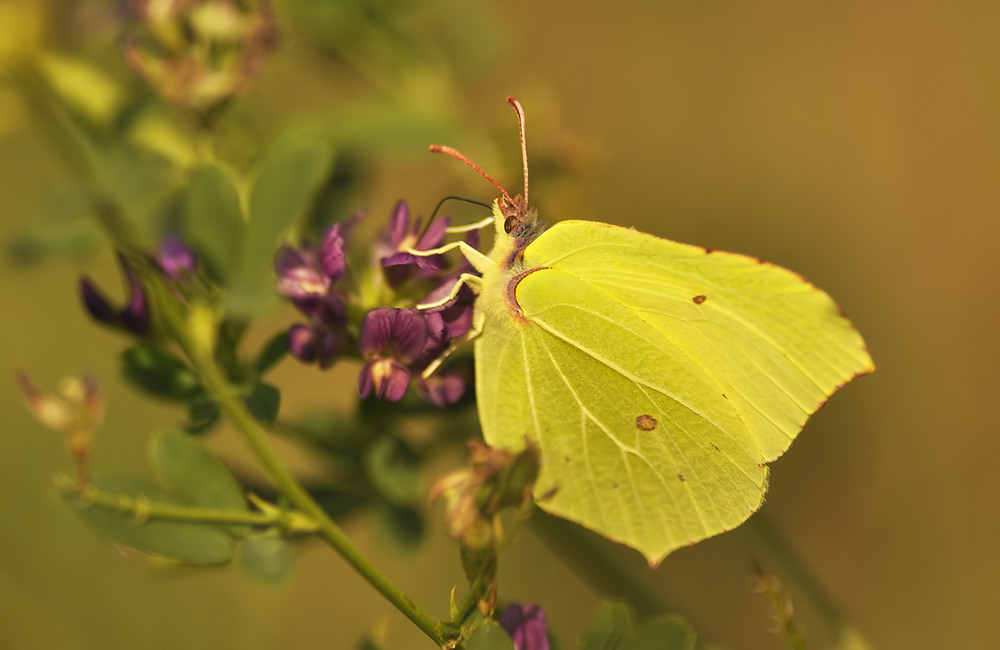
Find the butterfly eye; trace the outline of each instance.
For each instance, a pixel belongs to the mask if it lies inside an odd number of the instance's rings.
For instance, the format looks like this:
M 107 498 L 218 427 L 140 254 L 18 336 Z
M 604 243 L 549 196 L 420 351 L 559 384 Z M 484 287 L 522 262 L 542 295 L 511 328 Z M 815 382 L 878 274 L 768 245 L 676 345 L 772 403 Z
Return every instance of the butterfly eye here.
M 516 216 L 510 216 L 505 219 L 504 226 L 505 233 L 509 234 L 519 225 L 520 221 Z

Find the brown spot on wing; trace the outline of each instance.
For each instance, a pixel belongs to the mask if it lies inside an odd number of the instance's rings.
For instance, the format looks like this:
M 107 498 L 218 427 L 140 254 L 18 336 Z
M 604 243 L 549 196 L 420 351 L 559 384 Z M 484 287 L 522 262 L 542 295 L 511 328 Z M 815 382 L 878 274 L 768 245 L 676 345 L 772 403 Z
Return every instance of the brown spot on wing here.
M 705 295 L 697 295 L 692 298 L 692 299 L 694 303 L 699 305 L 703 303 L 707 300 L 707 296 Z
M 647 414 L 641 414 L 636 417 L 635 425 L 636 423 L 636 428 L 642 431 L 650 431 L 655 430 L 658 424 L 657 420 L 653 417 Z

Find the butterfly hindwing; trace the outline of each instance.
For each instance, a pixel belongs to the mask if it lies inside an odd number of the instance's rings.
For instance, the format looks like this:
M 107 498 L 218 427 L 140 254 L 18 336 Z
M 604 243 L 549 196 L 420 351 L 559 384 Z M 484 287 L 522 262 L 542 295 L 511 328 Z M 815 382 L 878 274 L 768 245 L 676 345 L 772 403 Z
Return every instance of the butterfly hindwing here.
M 541 270 L 524 278 L 517 294 L 531 322 L 525 325 L 503 322 L 490 323 L 477 344 L 477 381 L 484 436 L 489 444 L 516 448 L 527 435 L 542 451 L 543 471 L 535 490 L 542 507 L 637 548 L 649 557 L 659 559 L 670 550 L 739 525 L 759 505 L 766 485 L 766 468 L 759 462 L 760 452 L 729 403 L 703 377 L 688 368 L 686 358 L 655 329 L 631 316 L 627 309 L 562 270 Z M 713 393 L 719 397 L 693 405 L 687 397 Z

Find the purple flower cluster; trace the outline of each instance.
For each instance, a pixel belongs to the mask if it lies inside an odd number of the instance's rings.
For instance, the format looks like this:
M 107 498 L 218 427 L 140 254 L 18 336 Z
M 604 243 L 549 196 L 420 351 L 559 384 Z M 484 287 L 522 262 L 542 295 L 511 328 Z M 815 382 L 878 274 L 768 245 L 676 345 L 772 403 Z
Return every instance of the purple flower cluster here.
M 374 246 L 371 265 L 382 280 L 375 284 L 389 288 L 392 304 L 414 304 L 414 308 L 378 307 L 365 312 L 358 327 L 357 350 L 365 362 L 358 380 L 361 397 L 400 401 L 411 384 L 423 399 L 440 407 L 456 402 L 464 393 L 465 381 L 459 374 L 440 372 L 425 378 L 420 374 L 471 328 L 473 294 L 464 286 L 455 299 L 440 308 L 424 311 L 415 309 L 416 304 L 433 302 L 448 296 L 461 273 L 469 269 L 466 263 L 449 270 L 444 255 L 418 256 L 407 251 L 433 249 L 443 244 L 449 222 L 446 217 L 434 220 L 424 229 L 421 219 L 411 219 L 406 202 L 399 201 L 392 212 L 389 229 Z M 342 280 L 347 270 L 344 241 L 356 217 L 330 228 L 318 246 L 283 247 L 274 259 L 279 293 L 289 299 L 309 321 L 291 326 L 288 343 L 291 353 L 305 363 L 316 362 L 323 369 L 330 367 L 340 355 L 351 353 L 349 314 L 352 297 L 344 287 L 353 284 Z
M 295 324 L 289 331 L 289 348 L 292 354 L 304 362 L 317 362 L 322 369 L 330 367 L 345 348 L 347 336 L 344 301 L 336 281 L 345 273 L 344 235 L 358 218 L 354 217 L 341 224 L 336 224 L 328 230 L 319 246 L 308 246 L 298 249 L 287 246 L 281 247 L 275 258 L 274 267 L 279 279 L 278 292 L 290 300 L 308 318 L 308 324 Z

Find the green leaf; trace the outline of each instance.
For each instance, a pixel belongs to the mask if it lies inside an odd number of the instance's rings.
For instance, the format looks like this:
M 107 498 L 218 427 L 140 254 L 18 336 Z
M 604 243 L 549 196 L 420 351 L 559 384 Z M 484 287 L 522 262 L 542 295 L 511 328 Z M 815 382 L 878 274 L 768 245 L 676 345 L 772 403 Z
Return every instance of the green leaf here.
M 130 116 L 128 137 L 131 144 L 137 145 L 137 149 L 145 149 L 170 162 L 175 168 L 188 168 L 198 163 L 199 154 L 196 150 L 195 141 L 185 123 L 179 120 L 178 115 L 174 114 L 165 106 L 151 106 L 147 105 L 142 107 L 138 115 Z
M 355 647 L 358 650 L 381 650 L 385 649 L 386 624 L 385 620 L 373 625 L 371 629 L 360 639 Z
M 383 504 L 375 511 L 375 532 L 379 540 L 394 550 L 401 553 L 412 553 L 416 551 L 423 539 L 425 525 L 420 511 L 412 507 Z
M 627 607 L 623 603 L 612 601 L 603 601 L 599 607 L 591 624 L 581 637 L 580 650 L 613 650 L 626 647 L 622 645 L 632 632 L 631 617 Z
M 485 619 L 467 636 L 462 645 L 465 650 L 514 650 L 514 644 L 510 637 L 500 626 L 497 622 L 491 619 Z
M 300 441 L 320 448 L 330 454 L 349 458 L 353 460 L 358 457 L 360 449 L 366 445 L 370 439 L 370 430 L 361 419 L 330 411 L 313 411 L 300 416 L 289 428 Z
M 188 415 L 189 421 L 184 427 L 185 431 L 191 434 L 200 434 L 205 432 L 219 421 L 221 413 L 218 403 L 208 395 L 204 393 L 200 393 L 188 401 Z
M 684 620 L 677 616 L 666 615 L 651 620 L 641 625 L 633 634 L 624 648 L 628 650 L 695 650 L 696 636 L 693 630 Z
M 134 517 L 120 514 L 95 506 L 89 506 L 74 498 L 67 498 L 84 519 L 107 541 L 153 555 L 192 565 L 216 565 L 226 563 L 232 559 L 233 545 L 231 537 L 220 527 L 207 525 L 157 521 L 142 522 Z M 92 483 L 99 490 L 113 494 L 127 495 L 140 501 L 144 500 L 152 503 L 180 505 L 174 497 L 158 486 L 138 478 L 119 476 L 98 476 L 93 478 Z
M 174 432 L 165 432 L 154 437 L 150 447 L 150 461 L 155 474 L 166 489 L 180 501 L 188 505 L 229 510 L 248 511 L 248 506 L 241 486 L 224 463 L 200 442 L 185 434 Z M 247 526 L 231 526 L 226 529 L 237 536 L 245 536 L 250 532 Z
M 375 441 L 365 452 L 364 463 L 365 470 L 373 486 L 390 504 L 402 506 L 414 503 L 420 497 L 418 457 L 401 440 L 385 434 Z
M 281 331 L 273 336 L 263 347 L 257 357 L 254 363 L 254 370 L 258 375 L 262 375 L 266 373 L 286 355 L 289 349 L 287 331 Z
M 291 544 L 285 539 L 271 535 L 260 535 L 247 538 L 240 544 L 239 555 L 242 566 L 250 575 L 264 583 L 277 586 L 285 582 L 291 575 L 297 563 L 297 553 Z
M 157 347 L 145 344 L 140 344 L 127 349 L 122 354 L 123 373 L 130 382 L 153 396 L 173 400 L 187 400 L 201 390 L 200 382 L 194 372 L 178 359 Z
M 214 164 L 206 164 L 195 168 L 191 173 L 184 205 L 182 232 L 185 241 L 205 256 L 209 270 L 224 282 L 231 280 L 240 262 L 241 245 L 244 235 L 245 223 L 242 213 L 238 192 L 226 170 Z
M 7 248 L 7 256 L 13 264 L 24 266 L 38 262 L 50 257 L 68 257 L 81 259 L 96 250 L 101 242 L 101 233 L 92 221 L 76 221 L 64 224 L 43 224 L 30 222 L 23 230 L 14 234 Z
M 245 399 L 245 403 L 252 414 L 257 420 L 268 423 L 274 422 L 277 418 L 280 409 L 281 395 L 279 389 L 270 384 L 260 383 L 255 386 L 250 394 Z
M 93 123 L 103 126 L 109 126 L 122 109 L 125 99 L 125 92 L 117 83 L 100 68 L 90 64 L 81 58 L 73 58 L 47 52 L 38 58 L 39 68 L 47 81 L 63 103 Z
M 420 108 L 401 111 L 398 106 L 377 102 L 355 102 L 338 113 L 331 122 L 331 135 L 339 145 L 348 150 L 359 150 L 371 153 L 375 151 L 394 151 L 407 152 L 419 151 L 426 147 L 426 143 L 448 137 L 455 129 L 448 116 L 438 111 L 426 111 Z
M 604 601 L 599 607 L 591 624 L 581 637 L 580 650 L 693 650 L 696 640 L 694 632 L 684 620 L 674 615 L 662 615 L 634 628 L 628 608 L 622 603 L 614 601 Z
M 11 236 L 6 251 L 11 262 L 20 265 L 36 263 L 50 256 L 55 257 L 61 256 L 79 258 L 85 257 L 103 244 L 104 238 L 101 228 L 91 213 L 87 197 L 81 188 L 72 186 L 54 188 L 45 193 L 30 211 L 29 215 Z
M 231 308 L 238 314 L 252 314 L 267 306 L 274 295 L 272 289 L 274 281 L 271 265 L 274 254 L 279 244 L 307 215 L 331 169 L 333 156 L 330 147 L 319 139 L 302 134 L 291 134 L 275 142 L 264 155 L 256 182 L 252 189 L 249 204 L 249 213 L 239 274 L 235 280 L 230 299 Z

